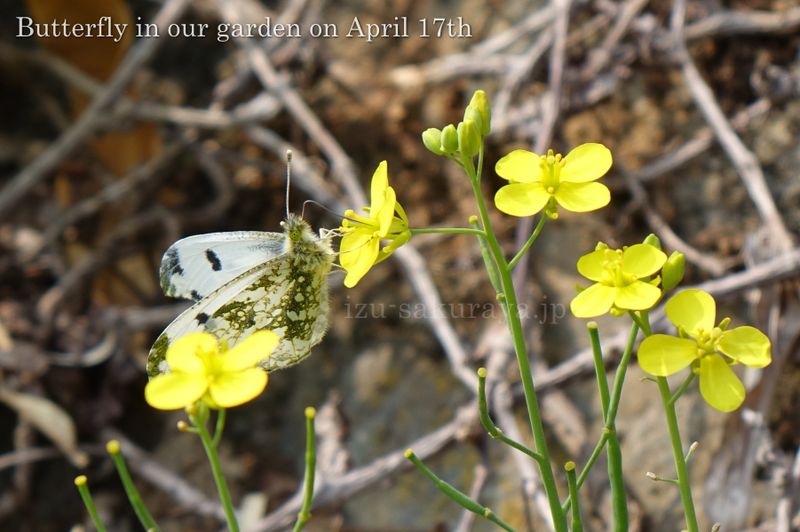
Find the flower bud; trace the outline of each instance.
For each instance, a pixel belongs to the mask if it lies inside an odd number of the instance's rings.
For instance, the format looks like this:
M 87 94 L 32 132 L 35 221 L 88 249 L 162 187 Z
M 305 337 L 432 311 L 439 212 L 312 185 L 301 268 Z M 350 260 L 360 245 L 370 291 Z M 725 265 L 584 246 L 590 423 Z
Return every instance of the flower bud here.
M 661 245 L 660 240 L 655 234 L 651 233 L 644 239 L 643 243 L 646 244 L 650 245 L 660 250 L 662 249 Z
M 468 106 L 476 109 L 480 115 L 481 119 L 479 123 L 480 125 L 480 134 L 484 137 L 490 133 L 491 112 L 490 107 L 486 93 L 482 90 L 477 90 L 473 95 Z
M 662 279 L 662 289 L 665 291 L 670 290 L 679 284 L 683 278 L 685 271 L 685 257 L 682 253 L 675 251 L 669 256 L 662 269 L 661 275 Z
M 442 129 L 441 136 L 441 147 L 445 154 L 451 154 L 459 150 L 459 145 L 458 136 L 456 128 L 453 124 L 449 124 L 444 128 Z
M 470 158 L 474 157 L 479 152 L 482 141 L 479 129 L 476 126 L 475 122 L 471 120 L 466 120 L 458 124 L 457 132 L 458 140 L 458 148 L 463 157 Z
M 465 122 L 469 120 L 473 121 L 478 132 L 481 134 L 482 130 L 482 117 L 480 113 L 477 108 L 472 106 L 468 106 L 465 111 L 463 121 Z
M 445 154 L 445 150 L 442 147 L 442 131 L 436 128 L 429 128 L 422 133 L 422 139 L 423 143 L 428 150 L 437 155 L 441 155 Z

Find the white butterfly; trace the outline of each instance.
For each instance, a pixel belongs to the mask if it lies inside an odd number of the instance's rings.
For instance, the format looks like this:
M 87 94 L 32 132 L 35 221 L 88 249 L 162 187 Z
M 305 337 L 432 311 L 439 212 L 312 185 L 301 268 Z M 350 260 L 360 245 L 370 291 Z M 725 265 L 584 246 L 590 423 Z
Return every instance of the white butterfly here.
M 165 295 L 196 300 L 195 304 L 176 318 L 157 339 L 148 356 L 147 371 L 151 376 L 168 371 L 165 357 L 168 346 L 177 338 L 193 332 L 210 332 L 226 342 L 230 348 L 257 330 L 269 329 L 280 337 L 279 346 L 260 364 L 268 371 L 289 367 L 307 357 L 311 348 L 321 341 L 327 329 L 328 295 L 326 278 L 332 266 L 334 255 L 331 244 L 334 232 L 322 229 L 318 237 L 301 217 L 290 214 L 282 224 L 283 233 L 249 231 L 214 233 L 192 236 L 179 240 L 169 247 L 163 256 L 160 271 L 160 283 Z

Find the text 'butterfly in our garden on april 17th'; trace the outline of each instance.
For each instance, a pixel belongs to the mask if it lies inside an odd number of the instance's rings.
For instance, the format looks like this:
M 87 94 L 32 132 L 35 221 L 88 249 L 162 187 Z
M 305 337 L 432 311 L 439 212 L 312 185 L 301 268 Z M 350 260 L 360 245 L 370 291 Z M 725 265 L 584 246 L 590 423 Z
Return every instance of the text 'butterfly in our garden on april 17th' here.
M 267 372 L 288 367 L 307 357 L 312 347 L 322 341 L 328 325 L 328 301 L 327 276 L 331 269 L 334 257 L 331 241 L 334 233 L 323 228 L 317 236 L 301 217 L 289 213 L 282 225 L 283 233 L 248 231 L 214 233 L 191 236 L 175 242 L 164 254 L 160 269 L 160 284 L 166 296 L 190 299 L 197 301 L 173 321 L 157 339 L 148 356 L 147 373 L 152 376 L 168 371 L 165 359 L 167 347 L 178 338 L 192 332 L 209 332 L 232 347 L 256 331 L 265 329 L 274 331 L 280 338 L 279 346 L 260 364 Z

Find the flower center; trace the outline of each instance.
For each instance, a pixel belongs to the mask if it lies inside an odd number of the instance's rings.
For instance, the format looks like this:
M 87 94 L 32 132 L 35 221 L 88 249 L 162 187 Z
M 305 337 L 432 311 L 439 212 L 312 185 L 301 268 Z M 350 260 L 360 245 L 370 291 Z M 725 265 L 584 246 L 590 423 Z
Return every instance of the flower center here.
M 552 150 L 548 150 L 547 154 L 540 156 L 539 164 L 542 171 L 542 185 L 549 194 L 554 194 L 557 190 L 560 183 L 560 172 L 564 165 L 564 161 L 561 154 L 555 154 Z

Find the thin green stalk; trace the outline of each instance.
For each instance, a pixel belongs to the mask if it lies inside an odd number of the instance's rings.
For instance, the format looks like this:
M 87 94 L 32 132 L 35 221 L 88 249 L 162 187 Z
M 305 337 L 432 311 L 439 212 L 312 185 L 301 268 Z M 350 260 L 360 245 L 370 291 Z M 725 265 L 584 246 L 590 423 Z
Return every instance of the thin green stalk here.
M 481 231 L 483 233 L 477 239 L 486 270 L 495 293 L 501 293 L 501 288 L 497 268 L 487 242 L 486 239 L 485 232 Z M 478 229 L 478 224 L 477 217 L 471 215 L 470 222 L 474 229 Z
M 674 404 L 681 395 L 685 392 L 688 387 L 693 381 L 696 376 L 694 372 L 691 370 L 688 376 L 675 392 L 671 395 L 669 402 L 670 404 Z
M 214 444 L 206 426 L 208 415 L 207 407 L 201 404 L 200 409 L 202 411 L 194 415 L 190 415 L 190 419 L 197 429 L 197 431 L 207 455 L 211 467 L 212 473 L 225 514 L 229 532 L 239 532 L 239 527 L 229 490 L 223 474 L 216 446 Z
M 678 485 L 685 516 L 688 532 L 699 532 L 698 524 L 693 501 L 689 476 L 681 440 L 675 407 L 671 400 L 672 394 L 666 377 L 656 377 L 667 421 L 678 480 Z
M 482 424 L 492 438 L 497 439 L 527 455 L 534 459 L 541 466 L 544 459 L 540 454 L 528 448 L 522 444 L 506 436 L 493 422 L 489 414 L 485 390 L 485 383 L 487 372 L 485 368 L 479 368 L 478 372 L 479 384 L 478 390 L 479 394 L 479 411 Z
M 87 478 L 85 475 L 81 475 L 75 478 L 74 482 L 78 490 L 84 504 L 97 531 L 98 532 L 107 532 L 105 526 L 100 518 L 87 484 Z
M 583 532 L 582 520 L 579 501 L 577 483 L 575 469 L 575 462 L 570 461 L 565 464 L 564 468 L 567 476 L 570 498 L 573 502 L 572 507 L 572 532 Z
M 417 229 L 411 228 L 410 231 L 412 235 L 427 234 L 465 234 L 481 236 L 485 234 L 483 230 L 476 228 L 440 227 L 442 228 L 423 228 Z
M 566 517 L 561 509 L 561 504 L 549 454 L 544 428 L 540 413 L 530 366 L 527 355 L 527 349 L 519 313 L 515 290 L 510 270 L 492 228 L 485 202 L 480 187 L 480 180 L 470 165 L 463 165 L 467 171 L 477 203 L 481 224 L 486 233 L 486 241 L 497 265 L 507 318 L 523 386 L 523 390 L 536 451 L 543 456 L 544 461 L 540 466 L 540 472 L 543 485 L 549 504 L 556 532 L 567 532 Z M 479 154 L 479 161 L 482 160 L 483 146 Z
M 541 232 L 546 222 L 549 218 L 546 214 L 542 213 L 540 216 L 539 220 L 531 235 L 523 246 L 508 264 L 509 268 L 512 270 L 527 252 L 536 240 Z
M 221 409 L 217 411 L 216 424 L 214 434 L 212 442 L 215 448 L 218 447 L 223 433 L 226 420 L 226 409 Z
M 479 503 L 447 482 L 441 479 L 416 456 L 410 448 L 404 452 L 406 458 L 413 463 L 416 468 L 433 482 L 435 486 L 447 496 L 464 508 L 496 524 L 508 532 L 514 532 L 514 529 L 495 514 L 488 508 L 483 506 Z
M 314 489 L 316 456 L 315 449 L 315 441 L 314 420 L 316 413 L 315 409 L 311 407 L 305 408 L 306 426 L 306 441 L 305 464 L 304 487 L 304 496 L 302 505 L 298 514 L 298 518 L 292 532 L 300 532 L 309 520 L 311 516 L 310 512 Z
M 607 444 L 608 474 L 611 489 L 612 503 L 613 529 L 618 532 L 628 531 L 629 526 L 629 516 L 627 506 L 627 495 L 625 489 L 622 465 L 622 455 L 616 431 L 615 421 L 618 410 L 627 369 L 633 354 L 635 342 L 640 328 L 635 320 L 631 328 L 626 346 L 615 374 L 613 387 L 605 417 L 605 428 L 610 434 Z
M 121 453 L 120 445 L 117 440 L 112 440 L 107 443 L 106 448 L 111 457 L 124 488 L 129 501 L 137 516 L 141 524 L 145 530 L 159 530 L 159 527 L 142 500 L 140 495 L 132 480 L 124 458 Z
M 610 399 L 609 388 L 605 368 L 597 323 L 592 321 L 587 324 L 587 328 L 589 332 L 592 347 L 593 359 L 599 392 L 600 394 L 603 419 L 606 420 Z

